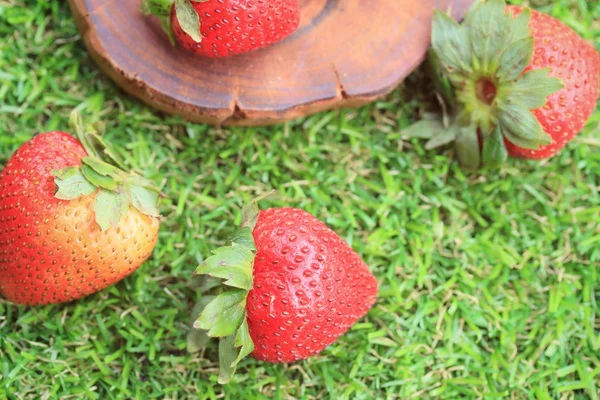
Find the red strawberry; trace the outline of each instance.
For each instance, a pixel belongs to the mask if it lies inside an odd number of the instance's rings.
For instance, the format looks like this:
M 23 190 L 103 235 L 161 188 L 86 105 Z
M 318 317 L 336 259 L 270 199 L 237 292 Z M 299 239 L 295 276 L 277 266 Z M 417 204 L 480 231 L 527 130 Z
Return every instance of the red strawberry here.
M 163 21 L 163 26 L 170 35 L 185 48 L 202 56 L 213 57 L 224 57 L 244 53 L 265 47 L 282 40 L 295 31 L 299 25 L 300 13 L 298 0 L 144 0 L 144 12 L 158 15 Z
M 74 300 L 98 291 L 119 281 L 139 267 L 150 255 L 156 243 L 159 224 L 155 207 L 157 195 L 152 186 L 138 176 L 128 174 L 101 160 L 96 148 L 103 144 L 103 139 L 92 133 L 81 134 L 82 142 L 63 132 L 51 132 L 38 135 L 18 149 L 0 174 L 0 293 L 12 302 L 30 305 L 57 303 Z M 103 158 L 111 159 L 108 152 Z
M 550 158 L 581 130 L 594 109 L 597 101 L 600 72 L 600 57 L 595 49 L 564 24 L 549 16 L 526 8 L 507 6 L 504 0 L 489 0 L 476 3 L 467 13 L 462 26 L 439 10 L 435 13 L 432 37 L 433 60 L 438 64 L 443 88 L 453 88 L 454 100 L 451 95 L 448 102 L 454 106 L 455 121 L 448 130 L 437 129 L 442 133 L 432 138 L 429 147 L 454 141 L 459 162 L 468 167 L 477 168 L 482 164 L 492 166 L 501 164 L 508 155 L 529 158 Z
M 220 337 L 221 382 L 228 382 L 239 360 L 250 353 L 257 359 L 275 363 L 296 361 L 318 354 L 345 332 L 373 306 L 377 295 L 377 282 L 362 259 L 334 232 L 313 216 L 303 210 L 287 208 L 278 208 L 259 211 L 253 202 L 255 209 L 250 209 L 243 228 L 232 238 L 230 246 L 219 248 L 196 272 L 228 280 L 224 284 L 235 288 L 226 291 L 206 306 L 195 326 L 208 331 L 209 336 Z
M 512 156 L 536 159 L 550 157 L 565 146 L 570 140 L 580 132 L 596 107 L 598 97 L 600 69 L 600 56 L 593 46 L 584 40 L 568 26 L 556 19 L 545 14 L 532 10 L 529 25 L 534 41 L 533 57 L 525 72 L 535 69 L 550 68 L 550 75 L 560 79 L 565 87 L 549 96 L 545 105 L 532 112 L 540 123 L 543 129 L 554 141 L 550 144 L 533 150 L 519 147 L 507 141 L 508 152 Z M 523 11 L 522 7 L 509 6 L 508 11 L 513 15 L 518 15 Z

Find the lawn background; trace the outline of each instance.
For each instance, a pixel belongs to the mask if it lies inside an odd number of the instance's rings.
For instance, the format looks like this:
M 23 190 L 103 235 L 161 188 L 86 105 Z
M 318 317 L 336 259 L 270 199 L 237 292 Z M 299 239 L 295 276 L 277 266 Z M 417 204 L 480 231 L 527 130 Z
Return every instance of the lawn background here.
M 0 399 L 87 399 L 280 398 L 317 399 L 434 398 L 597 399 L 600 388 L 600 249 L 600 111 L 596 111 L 584 132 L 553 160 L 538 162 L 512 160 L 501 171 L 483 176 L 465 174 L 454 164 L 451 150 L 425 152 L 422 142 L 402 140 L 401 129 L 411 124 L 424 100 L 415 90 L 424 85 L 417 74 L 385 100 L 360 109 L 323 113 L 280 126 L 260 128 L 217 128 L 183 121 L 157 113 L 121 92 L 89 59 L 65 1 L 0 0 L 0 166 L 13 151 L 36 132 L 67 128 L 68 113 L 74 108 L 107 124 L 109 140 L 130 152 L 129 162 L 163 187 L 167 197 L 160 207 L 165 217 L 154 257 L 129 278 L 107 290 L 72 304 L 34 308 L 18 307 L 0 299 Z M 253 197 L 275 187 L 280 194 L 262 205 L 302 207 L 326 222 L 362 255 L 380 281 L 380 297 L 370 314 L 318 357 L 291 365 L 272 365 L 246 359 L 232 385 L 217 386 L 214 348 L 202 355 L 187 355 L 186 342 L 192 304 L 200 297 L 191 273 L 209 251 L 222 243 L 240 221 L 240 207 Z M 562 0 L 538 8 L 557 16 L 600 47 L 600 1 Z

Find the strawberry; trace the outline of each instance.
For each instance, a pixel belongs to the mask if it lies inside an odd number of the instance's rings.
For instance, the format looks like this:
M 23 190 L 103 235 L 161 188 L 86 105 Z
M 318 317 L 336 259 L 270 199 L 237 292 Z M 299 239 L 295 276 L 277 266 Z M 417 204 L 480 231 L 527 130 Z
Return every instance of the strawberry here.
M 543 130 L 552 138 L 552 143 L 535 149 L 522 148 L 506 139 L 506 143 L 509 155 L 534 159 L 551 157 L 564 147 L 569 141 L 581 131 L 596 107 L 599 92 L 600 56 L 593 46 L 584 40 L 568 26 L 556 19 L 545 14 L 532 10 L 529 25 L 534 42 L 533 57 L 525 72 L 542 68 L 549 68 L 549 75 L 560 79 L 564 87 L 548 97 L 545 106 L 534 110 L 533 114 L 541 125 Z M 508 13 L 517 16 L 524 12 L 522 7 L 508 6 Z
M 96 292 L 119 281 L 137 269 L 150 255 L 156 243 L 159 223 L 156 207 L 158 192 L 153 186 L 139 176 L 127 173 L 108 162 L 123 166 L 98 133 L 83 130 L 80 119 L 73 118 L 78 130 L 79 140 L 64 132 L 52 132 L 39 134 L 19 148 L 10 159 L 0 175 L 0 293 L 12 302 L 27 305 L 37 305 L 67 302 Z
M 334 232 L 312 215 L 302 210 L 290 208 L 276 208 L 260 211 L 254 201 L 246 210 L 242 229 L 235 234 L 228 246 L 218 249 L 197 269 L 197 273 L 223 279 L 229 288 L 207 305 L 194 326 L 207 331 L 210 337 L 220 337 L 221 383 L 228 382 L 235 371 L 237 363 L 249 353 L 256 359 L 274 363 L 291 362 L 304 359 L 319 353 L 343 334 L 372 307 L 376 299 L 378 287 L 376 280 L 360 257 Z
M 582 129 L 596 106 L 600 73 L 600 55 L 593 47 L 563 23 L 545 14 L 522 7 L 507 6 L 504 0 L 490 0 L 483 2 L 476 2 L 467 13 L 462 25 L 440 11 L 435 11 L 432 38 L 432 62 L 438 73 L 440 87 L 452 109 L 452 124 L 434 124 L 430 120 L 419 125 L 439 134 L 433 136 L 427 145 L 431 148 L 454 141 L 458 159 L 465 167 L 498 166 L 509 156 L 535 159 L 552 157 Z
M 145 14 L 153 14 L 161 18 L 163 28 L 174 42 L 177 41 L 182 47 L 202 56 L 211 57 L 224 57 L 248 52 L 268 46 L 284 39 L 296 30 L 299 24 L 300 13 L 298 0 L 143 0 L 143 10 Z

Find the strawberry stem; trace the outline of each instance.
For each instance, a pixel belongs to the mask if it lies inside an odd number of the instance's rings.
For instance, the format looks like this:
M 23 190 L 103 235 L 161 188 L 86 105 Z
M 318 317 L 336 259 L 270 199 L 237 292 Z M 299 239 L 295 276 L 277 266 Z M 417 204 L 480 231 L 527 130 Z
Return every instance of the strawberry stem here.
M 82 117 L 75 111 L 72 111 L 69 121 L 69 124 L 75 132 L 78 139 L 90 157 L 91 156 L 97 158 L 122 170 L 126 169 L 125 163 L 111 145 L 103 139 L 104 128 L 104 124 L 96 123 L 88 126 L 84 125 Z
M 88 139 L 87 135 L 85 133 L 85 128 L 82 117 L 78 112 L 74 110 L 70 115 L 69 120 L 69 125 L 72 130 L 76 133 L 77 138 L 80 142 L 86 151 L 88 155 L 93 157 L 100 158 L 101 157 L 95 146 L 92 146 Z
M 479 79 L 476 84 L 476 91 L 478 99 L 488 105 L 492 105 L 496 96 L 497 91 L 496 86 L 491 80 L 485 78 Z

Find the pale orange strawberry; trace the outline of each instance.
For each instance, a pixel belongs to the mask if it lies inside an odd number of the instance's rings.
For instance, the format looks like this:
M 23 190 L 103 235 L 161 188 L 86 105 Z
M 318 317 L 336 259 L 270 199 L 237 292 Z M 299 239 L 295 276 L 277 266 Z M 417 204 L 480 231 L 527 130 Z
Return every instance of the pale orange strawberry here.
M 65 132 L 51 132 L 38 135 L 21 147 L 10 159 L 0 175 L 0 293 L 12 302 L 30 305 L 57 303 L 74 300 L 96 292 L 119 281 L 137 269 L 151 254 L 157 240 L 159 225 L 158 213 L 155 206 L 159 194 L 148 182 L 135 175 L 129 174 L 101 160 L 106 154 L 99 153 L 86 135 L 82 132 L 85 145 Z

